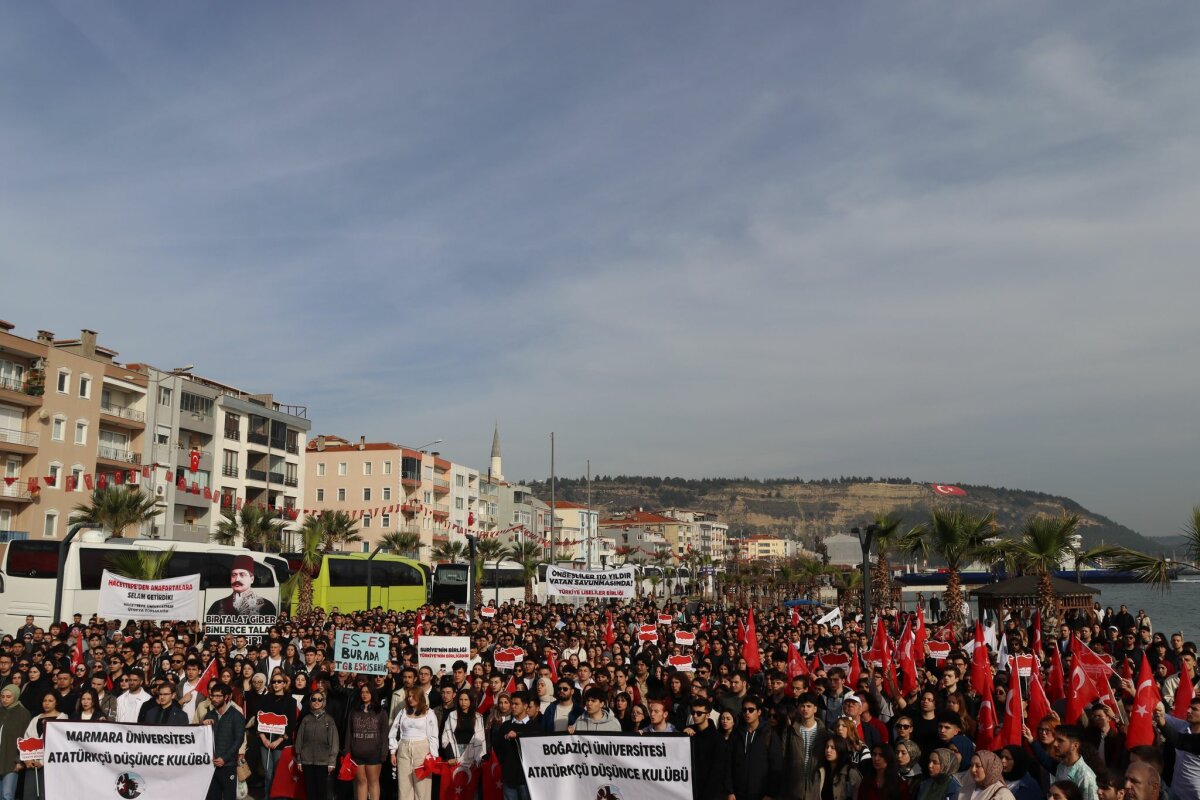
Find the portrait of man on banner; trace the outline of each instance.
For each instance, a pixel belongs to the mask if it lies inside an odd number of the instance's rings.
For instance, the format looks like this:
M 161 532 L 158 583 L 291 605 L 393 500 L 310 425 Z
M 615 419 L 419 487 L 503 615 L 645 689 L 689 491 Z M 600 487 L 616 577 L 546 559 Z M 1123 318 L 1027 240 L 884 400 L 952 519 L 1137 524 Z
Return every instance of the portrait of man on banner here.
M 250 555 L 239 555 L 234 558 L 230 574 L 231 593 L 211 604 L 207 613 L 211 616 L 277 616 L 277 609 L 269 599 L 257 595 L 253 590 L 255 562 Z

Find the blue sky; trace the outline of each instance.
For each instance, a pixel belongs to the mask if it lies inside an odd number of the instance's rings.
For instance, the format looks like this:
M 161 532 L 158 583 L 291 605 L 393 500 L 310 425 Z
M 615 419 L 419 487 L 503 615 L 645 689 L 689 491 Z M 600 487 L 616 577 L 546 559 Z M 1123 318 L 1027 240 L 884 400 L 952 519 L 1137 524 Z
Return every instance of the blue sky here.
M 6 9 L 0 35 L 0 311 L 24 335 L 46 327 L 65 337 L 89 326 L 124 357 L 169 367 L 194 362 L 199 373 L 309 407 L 316 431 L 418 444 L 441 437 L 449 457 L 485 467 L 493 422 L 500 422 L 509 477 L 546 475 L 549 431 L 557 432 L 559 474 L 597 473 L 766 476 L 907 475 L 919 480 L 1005 485 L 1061 493 L 1150 535 L 1175 534 L 1200 496 L 1197 478 L 1200 321 L 1195 313 L 1200 104 L 1199 12 L 1193 4 L 703 3 L 106 3 L 19 3 Z

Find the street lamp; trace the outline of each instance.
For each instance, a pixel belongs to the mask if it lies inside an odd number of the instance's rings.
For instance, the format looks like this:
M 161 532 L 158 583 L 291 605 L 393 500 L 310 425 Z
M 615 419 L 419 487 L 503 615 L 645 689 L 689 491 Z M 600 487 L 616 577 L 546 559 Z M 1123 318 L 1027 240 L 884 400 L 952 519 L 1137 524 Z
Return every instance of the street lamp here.
M 438 439 L 420 446 L 412 449 L 419 451 L 423 451 L 432 446 L 443 442 L 443 439 Z
M 862 550 L 863 612 L 863 626 L 869 626 L 871 621 L 870 590 L 871 577 L 869 557 L 872 542 L 879 529 L 877 525 L 873 523 L 862 529 L 855 527 L 851 529 L 852 533 L 858 536 Z

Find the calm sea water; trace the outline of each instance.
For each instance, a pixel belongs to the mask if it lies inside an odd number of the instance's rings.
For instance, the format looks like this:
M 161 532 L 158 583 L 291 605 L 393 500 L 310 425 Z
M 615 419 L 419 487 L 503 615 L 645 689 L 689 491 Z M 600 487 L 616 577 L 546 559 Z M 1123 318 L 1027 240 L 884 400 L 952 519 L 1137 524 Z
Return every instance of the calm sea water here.
M 1169 634 L 1182 630 L 1185 640 L 1200 642 L 1200 581 L 1172 582 L 1170 591 L 1163 593 L 1143 585 L 1135 584 L 1102 584 L 1096 587 L 1102 591 L 1098 598 L 1102 609 L 1112 605 L 1116 610 L 1124 602 L 1135 616 L 1139 609 L 1144 609 L 1151 619 L 1154 631 Z

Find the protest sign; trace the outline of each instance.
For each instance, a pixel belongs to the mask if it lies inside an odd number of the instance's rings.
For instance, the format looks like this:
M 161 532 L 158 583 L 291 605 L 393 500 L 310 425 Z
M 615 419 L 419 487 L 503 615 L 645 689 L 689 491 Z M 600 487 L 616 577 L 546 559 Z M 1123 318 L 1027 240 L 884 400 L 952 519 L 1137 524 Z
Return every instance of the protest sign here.
M 277 713 L 263 710 L 258 712 L 256 716 L 256 729 L 258 733 L 269 736 L 275 736 L 287 734 L 288 718 L 285 714 Z
M 547 593 L 554 596 L 592 598 L 632 598 L 635 593 L 635 574 L 634 567 L 630 566 L 602 571 L 577 571 L 551 565 L 546 568 Z
M 390 636 L 382 633 L 363 632 L 344 630 L 336 630 L 334 636 L 334 651 L 335 669 L 341 672 L 347 672 L 371 674 L 387 674 L 390 651 Z M 425 638 L 440 638 L 438 637 L 423 637 L 421 641 L 422 646 Z
M 469 661 L 470 657 L 470 636 L 422 636 L 417 646 L 419 667 L 429 666 L 436 674 L 442 670 L 449 672 L 452 668 L 453 663 L 458 660 Z
M 126 578 L 103 570 L 98 605 L 99 616 L 111 619 L 131 619 L 160 621 L 196 619 L 199 615 L 200 574 L 153 581 Z
M 503 671 L 513 670 L 517 662 L 524 659 L 525 652 L 521 647 L 515 647 L 501 648 L 496 649 L 493 654 L 493 661 L 496 668 Z
M 16 742 L 20 760 L 24 762 L 29 761 L 44 761 L 44 738 L 32 737 L 18 737 Z
M 645 736 L 637 737 L 577 735 L 569 737 L 520 737 L 521 757 L 531 800 L 558 800 L 569 797 L 632 800 L 692 800 L 690 739 L 685 736 Z
M 157 726 L 75 721 L 52 721 L 45 728 L 45 796 L 51 798 L 87 797 L 140 798 L 200 798 L 206 796 L 212 776 L 213 726 Z
M 835 608 L 816 620 L 817 624 L 821 625 L 838 626 L 842 626 L 842 614 L 840 608 Z
M 674 635 L 674 640 L 677 645 L 691 647 L 695 645 L 695 633 L 688 631 L 676 631 Z
M 206 635 L 244 635 L 249 637 L 266 635 L 269 629 L 278 622 L 278 611 L 272 600 L 255 592 L 254 587 L 257 580 L 267 580 L 271 574 L 269 568 L 257 563 L 251 555 L 241 554 L 229 559 L 229 577 L 231 593 L 213 602 L 206 611 L 204 628 Z

